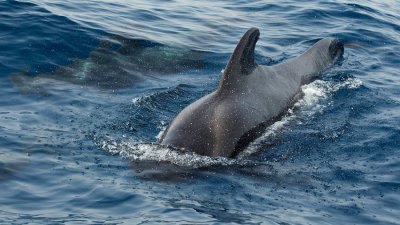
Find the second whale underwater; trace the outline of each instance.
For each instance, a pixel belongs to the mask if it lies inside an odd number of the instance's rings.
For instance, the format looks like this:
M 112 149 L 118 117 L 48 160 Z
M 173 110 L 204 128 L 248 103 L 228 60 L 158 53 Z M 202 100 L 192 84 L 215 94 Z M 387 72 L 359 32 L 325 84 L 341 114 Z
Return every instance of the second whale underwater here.
M 274 66 L 262 66 L 257 64 L 254 59 L 254 52 L 260 33 L 257 28 L 251 28 L 242 37 L 234 51 L 225 69 L 217 90 L 201 98 L 188 106 L 179 113 L 169 125 L 160 140 L 160 144 L 174 147 L 186 151 L 192 151 L 198 154 L 215 157 L 234 157 L 244 149 L 250 141 L 258 137 L 266 126 L 272 123 L 302 96 L 301 86 L 309 83 L 319 77 L 321 72 L 336 62 L 342 56 L 344 49 L 343 44 L 335 38 L 326 38 L 322 39 L 300 56 Z

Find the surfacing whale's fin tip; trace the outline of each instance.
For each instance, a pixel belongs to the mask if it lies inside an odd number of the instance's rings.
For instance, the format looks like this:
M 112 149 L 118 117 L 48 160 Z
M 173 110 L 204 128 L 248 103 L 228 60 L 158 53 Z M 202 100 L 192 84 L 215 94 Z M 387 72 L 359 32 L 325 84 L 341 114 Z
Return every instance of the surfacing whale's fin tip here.
M 218 90 L 220 91 L 227 88 L 230 88 L 232 84 L 238 80 L 236 76 L 241 76 L 250 74 L 254 69 L 257 65 L 254 58 L 254 54 L 255 46 L 259 38 L 260 33 L 258 28 L 250 28 L 242 37 L 236 47 L 224 71 Z

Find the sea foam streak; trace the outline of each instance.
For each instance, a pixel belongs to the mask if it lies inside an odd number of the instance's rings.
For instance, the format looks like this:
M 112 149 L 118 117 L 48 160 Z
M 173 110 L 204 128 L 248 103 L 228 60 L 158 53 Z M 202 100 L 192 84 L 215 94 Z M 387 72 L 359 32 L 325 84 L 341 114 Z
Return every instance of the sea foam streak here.
M 178 166 L 196 168 L 218 165 L 226 166 L 231 165 L 242 165 L 248 163 L 246 160 L 239 160 L 221 157 L 216 157 L 202 156 L 192 152 L 183 152 L 176 150 L 163 146 L 157 145 L 159 144 L 145 143 L 137 144 L 133 143 L 123 142 L 118 143 L 114 141 L 103 141 L 99 143 L 101 148 L 113 154 L 118 154 L 122 157 L 134 161 L 144 161 L 167 162 L 171 163 Z

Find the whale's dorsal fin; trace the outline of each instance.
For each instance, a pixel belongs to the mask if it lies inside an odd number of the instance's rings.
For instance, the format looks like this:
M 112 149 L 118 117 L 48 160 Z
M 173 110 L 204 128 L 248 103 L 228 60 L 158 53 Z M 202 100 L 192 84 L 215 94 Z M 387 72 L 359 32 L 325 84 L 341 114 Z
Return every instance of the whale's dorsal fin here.
M 236 47 L 225 69 L 217 91 L 219 93 L 223 92 L 227 90 L 230 91 L 239 80 L 240 76 L 248 75 L 252 72 L 257 65 L 254 59 L 254 52 L 255 46 L 260 34 L 259 30 L 256 28 L 250 28 L 243 36 Z

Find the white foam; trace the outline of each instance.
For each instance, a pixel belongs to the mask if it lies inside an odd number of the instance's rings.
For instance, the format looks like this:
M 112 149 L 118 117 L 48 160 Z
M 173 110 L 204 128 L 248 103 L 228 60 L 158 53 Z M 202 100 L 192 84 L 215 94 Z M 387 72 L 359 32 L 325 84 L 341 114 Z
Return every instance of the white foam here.
M 168 126 L 166 122 L 164 121 L 160 121 L 161 124 L 157 127 L 160 131 L 157 135 L 156 137 L 157 141 L 160 141 L 165 131 Z
M 318 112 L 322 112 L 327 105 L 321 104 L 321 101 L 328 98 L 332 94 L 336 92 L 342 88 L 353 89 L 358 88 L 362 85 L 362 81 L 356 78 L 351 78 L 343 82 L 337 82 L 329 81 L 317 80 L 309 84 L 302 86 L 302 90 L 304 94 L 304 96 L 294 104 L 293 108 L 289 109 L 286 115 L 280 120 L 276 122 L 267 128 L 261 137 L 258 138 L 252 142 L 247 146 L 245 150 L 240 153 L 237 158 L 242 159 L 258 151 L 261 146 L 266 142 L 277 134 L 285 128 L 290 122 L 295 120 L 297 117 L 293 109 L 297 108 L 301 110 L 301 112 L 309 117 L 313 115 Z M 301 124 L 301 120 L 297 122 Z M 330 103 L 326 103 L 329 105 Z
M 244 160 L 231 159 L 223 157 L 216 157 L 202 156 L 192 152 L 183 152 L 175 150 L 156 144 L 136 144 L 128 142 L 122 142 L 118 143 L 114 141 L 103 141 L 99 143 L 101 148 L 113 154 L 119 154 L 123 158 L 128 159 L 134 161 L 145 161 L 168 162 L 178 166 L 196 168 L 209 166 L 216 165 L 229 165 L 238 164 L 242 165 L 247 162 Z
M 141 98 L 142 97 L 137 97 L 132 99 L 132 103 L 136 105 L 137 103 Z
M 147 99 L 150 97 L 146 95 L 144 96 L 136 97 L 132 99 L 132 103 L 135 105 L 136 105 L 142 101 Z

